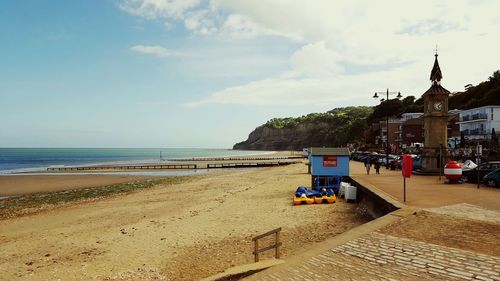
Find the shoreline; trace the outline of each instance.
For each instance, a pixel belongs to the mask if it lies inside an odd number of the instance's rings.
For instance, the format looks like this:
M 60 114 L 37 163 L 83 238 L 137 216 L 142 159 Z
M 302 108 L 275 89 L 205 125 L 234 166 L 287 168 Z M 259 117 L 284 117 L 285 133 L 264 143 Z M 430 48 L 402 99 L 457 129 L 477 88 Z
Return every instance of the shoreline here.
M 151 179 L 156 177 L 141 176 L 101 175 L 81 174 L 83 175 L 22 175 L 4 176 L 0 177 L 0 196 L 20 196 L 41 193 L 47 193 L 78 189 L 98 187 L 108 185 Z
M 250 157 L 258 155 L 281 155 L 285 153 L 291 154 L 289 151 L 254 151 L 256 152 L 247 154 L 243 153 L 238 153 L 225 155 L 211 156 L 202 156 L 198 157 L 194 156 L 186 157 L 172 157 L 159 159 L 159 158 L 136 159 L 124 160 L 117 160 L 93 162 L 84 162 L 77 164 L 50 164 L 42 166 L 28 167 L 0 170 L 0 176 L 14 174 L 41 172 L 45 171 L 49 168 L 68 167 L 97 166 L 112 165 L 131 165 L 154 164 L 165 164 L 180 161 L 192 161 L 197 159 L 212 158 L 218 158 L 220 159 L 230 157 Z M 232 151 L 232 149 L 220 149 L 224 151 Z M 246 150 L 244 151 L 253 152 L 252 150 Z M 237 150 L 239 152 L 244 150 Z
M 152 178 L 190 176 L 201 175 L 211 173 L 219 173 L 220 169 L 208 171 L 207 163 L 226 163 L 231 162 L 219 156 L 218 160 L 204 161 L 190 161 L 182 162 L 178 161 L 174 164 L 186 163 L 199 165 L 199 169 L 146 169 L 142 170 L 136 169 L 112 169 L 92 170 L 70 171 L 48 171 L 16 173 L 0 174 L 0 197 L 7 196 L 14 196 L 40 193 L 55 192 L 65 190 L 78 189 L 120 183 L 137 180 Z M 269 153 L 266 159 L 271 161 L 275 158 L 290 156 L 293 154 L 289 151 Z M 268 160 L 252 160 L 252 156 L 241 157 L 243 163 L 262 163 Z M 261 169 L 259 168 L 243 167 L 242 169 Z

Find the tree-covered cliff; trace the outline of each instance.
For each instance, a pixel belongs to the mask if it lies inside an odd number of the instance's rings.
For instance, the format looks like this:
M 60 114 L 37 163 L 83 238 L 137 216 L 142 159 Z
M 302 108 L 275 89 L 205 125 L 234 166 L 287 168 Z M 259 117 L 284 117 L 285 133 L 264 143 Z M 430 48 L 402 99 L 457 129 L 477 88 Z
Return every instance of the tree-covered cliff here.
M 417 99 L 413 96 L 407 96 L 401 100 L 397 99 L 392 99 L 385 101 L 374 107 L 363 106 L 339 108 L 323 113 L 313 113 L 296 118 L 275 118 L 270 120 L 265 124 L 258 127 L 250 134 L 247 140 L 234 145 L 233 149 L 270 150 L 299 150 L 305 147 L 318 146 L 344 146 L 348 143 L 363 143 L 365 131 L 372 122 L 383 120 L 388 116 L 398 116 L 406 112 L 423 112 L 423 98 Z M 500 71 L 495 71 L 486 81 L 474 86 L 468 85 L 465 91 L 452 93 L 449 98 L 449 109 L 467 109 L 489 105 L 500 105 Z
M 500 71 L 496 71 L 489 77 L 487 81 L 482 82 L 475 86 L 470 85 L 466 86 L 466 90 L 462 92 L 453 93 L 449 99 L 449 109 L 467 109 L 479 107 L 489 105 L 500 105 Z
M 265 124 L 258 127 L 251 133 L 246 141 L 235 144 L 233 149 L 274 150 L 300 150 L 305 147 L 318 146 L 340 146 L 355 142 L 362 142 L 364 138 L 364 132 L 367 128 L 367 119 L 373 111 L 372 107 L 363 106 L 353 107 L 337 108 L 324 113 L 313 113 L 303 116 L 295 118 L 275 118 L 270 120 Z

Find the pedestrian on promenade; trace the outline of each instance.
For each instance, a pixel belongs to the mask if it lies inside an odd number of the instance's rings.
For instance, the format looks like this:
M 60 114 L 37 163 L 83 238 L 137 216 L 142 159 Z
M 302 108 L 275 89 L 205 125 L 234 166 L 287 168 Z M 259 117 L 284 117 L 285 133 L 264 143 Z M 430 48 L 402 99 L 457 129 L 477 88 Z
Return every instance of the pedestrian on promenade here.
M 376 174 L 380 174 L 379 169 L 380 171 L 381 163 L 379 161 L 375 161 L 374 165 L 375 171 L 376 169 Z
M 367 157 L 366 157 L 365 161 L 365 165 L 367 173 L 367 175 L 369 175 L 371 167 L 371 160 L 369 156 Z

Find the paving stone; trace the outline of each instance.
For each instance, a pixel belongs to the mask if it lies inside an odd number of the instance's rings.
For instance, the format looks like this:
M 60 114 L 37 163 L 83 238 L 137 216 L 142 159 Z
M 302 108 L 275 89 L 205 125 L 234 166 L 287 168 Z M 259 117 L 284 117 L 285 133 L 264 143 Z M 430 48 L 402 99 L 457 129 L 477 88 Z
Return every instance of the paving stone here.
M 472 277 L 469 277 L 458 274 L 453 273 L 449 272 L 448 275 L 450 276 L 459 278 L 465 280 L 472 280 Z
M 447 272 L 443 270 L 434 268 L 429 268 L 428 271 L 430 273 L 438 275 L 447 275 Z
M 498 272 L 487 270 L 483 270 L 483 272 L 491 275 L 495 275 L 497 276 L 500 274 Z
M 460 275 L 468 277 L 472 277 L 475 275 L 464 271 L 458 270 L 451 268 L 447 268 L 446 271 L 454 273 Z
M 474 266 L 466 266 L 465 268 L 468 270 L 475 272 L 482 272 L 482 269 L 479 268 Z
M 410 262 L 411 260 L 411 258 L 409 257 L 404 256 L 397 254 L 399 255 L 394 255 L 394 258 L 397 260 L 401 260 Z
M 446 267 L 436 264 L 432 263 L 428 263 L 427 266 L 430 267 L 438 269 L 443 269 Z
M 376 280 L 410 280 L 455 280 L 459 279 L 466 280 L 496 280 L 492 277 L 500 277 L 500 258 L 422 242 L 374 232 L 332 249 L 329 249 L 305 262 L 301 267 L 295 268 L 298 272 L 293 273 L 289 268 L 276 273 L 280 280 L 345 280 L 349 278 L 368 280 L 372 278 Z
M 489 281 L 495 281 L 492 279 L 487 277 L 483 277 L 483 276 L 478 275 L 476 276 L 475 277 L 476 280 Z

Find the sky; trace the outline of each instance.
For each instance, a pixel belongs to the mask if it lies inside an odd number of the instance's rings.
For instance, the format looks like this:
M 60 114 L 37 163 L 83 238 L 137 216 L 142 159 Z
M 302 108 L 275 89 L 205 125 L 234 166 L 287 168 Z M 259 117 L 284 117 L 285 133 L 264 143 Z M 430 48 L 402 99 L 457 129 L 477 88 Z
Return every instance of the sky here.
M 495 0 L 403 1 L 261 0 L 84 0 L 76 1 L 2 0 L 0 7 L 0 147 L 174 147 L 231 148 L 234 143 L 243 141 L 254 128 L 275 117 L 295 117 L 314 112 L 323 112 L 337 107 L 379 104 L 372 96 L 377 91 L 401 92 L 403 96 L 420 97 L 430 86 L 429 77 L 437 47 L 443 77 L 442 85 L 452 92 L 462 91 L 467 84 L 475 85 L 485 80 L 500 67 L 500 2 Z

